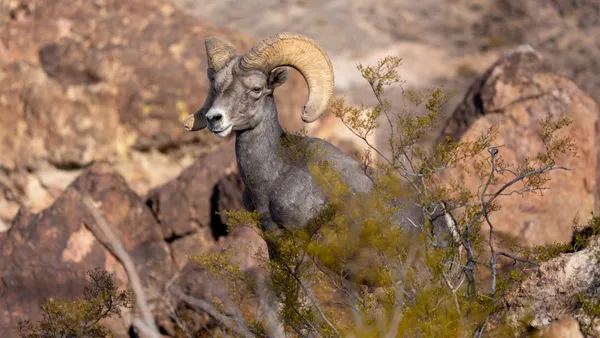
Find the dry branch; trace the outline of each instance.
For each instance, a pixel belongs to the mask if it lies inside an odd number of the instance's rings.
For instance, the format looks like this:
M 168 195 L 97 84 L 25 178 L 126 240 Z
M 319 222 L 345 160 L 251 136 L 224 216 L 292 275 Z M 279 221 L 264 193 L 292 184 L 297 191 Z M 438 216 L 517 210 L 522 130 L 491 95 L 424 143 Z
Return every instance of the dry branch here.
M 137 318 L 133 320 L 133 324 L 148 337 L 155 338 L 161 338 L 155 323 L 153 316 L 148 306 L 144 293 L 142 284 L 133 261 L 114 233 L 99 209 L 95 205 L 93 199 L 88 195 L 84 195 L 83 200 L 86 207 L 90 212 L 103 233 L 108 240 L 107 248 L 119 261 L 123 266 L 128 276 L 129 282 L 136 296 L 136 302 L 142 318 Z M 95 229 L 90 228 L 96 237 L 100 238 L 99 234 L 95 233 Z

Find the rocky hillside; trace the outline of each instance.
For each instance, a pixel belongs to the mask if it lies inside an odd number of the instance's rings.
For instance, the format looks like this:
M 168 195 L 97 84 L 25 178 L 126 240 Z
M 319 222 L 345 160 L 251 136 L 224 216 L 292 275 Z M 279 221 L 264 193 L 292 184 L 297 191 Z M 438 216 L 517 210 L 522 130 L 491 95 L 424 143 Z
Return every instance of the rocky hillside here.
M 209 279 L 187 262 L 187 255 L 205 253 L 232 245 L 247 257 L 243 251 L 247 244 L 260 247 L 262 242 L 255 232 L 242 228 L 216 240 L 225 230 L 221 221 L 212 217 L 215 212 L 226 209 L 235 209 L 240 206 L 241 184 L 223 172 L 224 165 L 232 158 L 221 155 L 232 151 L 231 143 L 217 152 L 201 157 L 198 163 L 189 167 L 176 179 L 152 191 L 148 197 L 140 197 L 128 186 L 126 179 L 107 164 L 96 164 L 84 170 L 72 184 L 50 206 L 37 214 L 22 208 L 8 232 L 0 234 L 0 253 L 5 259 L 0 260 L 0 275 L 2 282 L 0 301 L 3 306 L 0 330 L 1 337 L 16 337 L 17 321 L 28 318 L 35 320 L 41 316 L 40 303 L 49 297 L 72 299 L 81 295 L 86 282 L 85 274 L 89 269 L 102 268 L 114 274 L 118 285 L 122 287 L 127 285 L 128 279 L 126 272 L 110 249 L 111 245 L 97 221 L 83 203 L 82 197 L 88 195 L 94 200 L 131 257 L 139 274 L 151 309 L 154 313 L 160 326 L 170 327 L 168 308 L 180 306 L 175 298 L 166 300 L 165 287 L 171 281 L 182 287 L 184 291 L 201 299 L 212 299 L 211 289 L 220 285 Z M 131 316 L 127 312 L 122 320 L 113 320 L 106 323 L 119 337 L 126 336 L 131 324 Z M 205 161 L 213 163 L 209 166 L 201 165 Z M 252 264 L 242 260 L 239 264 Z
M 80 199 L 88 194 L 95 200 L 134 259 L 159 326 L 165 335 L 174 336 L 174 324 L 165 309 L 190 310 L 164 289 L 169 282 L 200 299 L 223 297 L 220 281 L 211 280 L 186 256 L 234 247 L 243 271 L 257 268 L 244 249 L 265 249 L 263 240 L 246 228 L 227 234 L 219 210 L 241 208 L 241 183 L 235 164 L 232 139 L 220 140 L 204 132 L 184 133 L 181 119 L 202 105 L 207 87 L 204 39 L 213 34 L 229 39 L 240 50 L 246 50 L 258 39 L 283 29 L 311 35 L 331 53 L 336 72 L 338 94 L 347 94 L 355 102 L 371 100 L 355 69 L 355 62 L 374 63 L 387 54 L 404 57 L 401 74 L 412 88 L 423 88 L 442 84 L 460 93 L 447 107 L 451 114 L 431 140 L 448 135 L 457 140 L 474 136 L 491 123 L 500 125 L 500 142 L 507 145 L 507 159 L 519 160 L 540 150 L 535 122 L 547 112 L 576 120 L 569 130 L 580 148 L 579 157 L 565 164 L 577 170 L 553 176 L 553 194 L 523 198 L 504 204 L 503 216 L 494 220 L 499 232 L 521 237 L 527 245 L 570 240 L 572 219 L 576 212 L 586 216 L 598 206 L 598 110 L 600 41 L 593 38 L 600 27 L 598 1 L 537 0 L 533 2 L 487 1 L 411 2 L 401 0 L 341 1 L 245 1 L 231 11 L 232 1 L 198 1 L 168 0 L 17 0 L 0 2 L 0 255 L 1 337 L 14 337 L 18 319 L 40 317 L 39 302 L 50 296 L 72 298 L 82 293 L 85 272 L 98 266 L 116 274 L 120 287 L 127 284 L 127 275 Z M 558 257 L 531 277 L 506 302 L 518 314 L 526 302 L 538 312 L 530 324 L 539 328 L 565 315 L 564 306 L 576 292 L 597 288 L 599 281 L 591 254 L 596 252 L 597 240 L 590 250 Z M 348 152 L 362 147 L 332 115 L 308 127 L 301 123 L 299 112 L 306 99 L 306 84 L 294 71 L 290 79 L 276 94 L 281 123 L 292 132 L 306 126 L 310 134 L 325 137 Z M 120 336 L 126 336 L 132 322 L 130 313 L 107 324 Z M 214 319 L 203 313 L 192 312 L 200 330 L 215 324 Z M 569 290 L 574 293 L 549 305 L 547 297 Z M 477 183 L 458 177 L 465 186 L 475 187 Z M 531 47 L 512 48 L 527 42 Z M 556 270 L 564 274 L 553 280 Z M 577 313 L 574 318 L 590 321 Z
M 247 49 L 254 41 L 244 34 L 226 30 L 188 15 L 165 1 L 93 1 L 4 1 L 0 10 L 0 142 L 0 229 L 6 230 L 21 206 L 36 212 L 48 207 L 85 167 L 98 162 L 109 163 L 121 173 L 136 192 L 144 194 L 150 189 L 175 177 L 201 154 L 211 151 L 219 141 L 205 133 L 186 133 L 181 126 L 182 119 L 200 107 L 206 95 L 207 84 L 204 39 L 213 34 L 229 39 L 241 50 Z M 277 94 L 282 124 L 291 130 L 297 130 L 302 124 L 298 114 L 306 98 L 307 90 L 303 80 L 296 73 Z

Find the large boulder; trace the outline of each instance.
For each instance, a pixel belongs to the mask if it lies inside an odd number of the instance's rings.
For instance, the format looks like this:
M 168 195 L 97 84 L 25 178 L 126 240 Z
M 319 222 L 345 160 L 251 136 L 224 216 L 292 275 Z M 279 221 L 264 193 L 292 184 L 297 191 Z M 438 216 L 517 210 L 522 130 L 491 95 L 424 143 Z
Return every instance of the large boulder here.
M 159 223 L 141 198 L 129 188 L 124 178 L 106 165 L 96 165 L 87 170 L 69 186 L 67 190 L 47 209 L 37 214 L 22 209 L 15 219 L 13 225 L 0 242 L 0 251 L 3 258 L 0 262 L 0 273 L 3 283 L 0 293 L 0 302 L 3 306 L 0 327 L 4 336 L 16 336 L 14 330 L 19 319 L 37 320 L 41 314 L 39 306 L 45 299 L 52 297 L 72 299 L 81 296 L 86 283 L 85 272 L 95 268 L 102 268 L 115 274 L 118 285 L 126 286 L 127 276 L 122 266 L 107 248 L 109 244 L 95 220 L 82 202 L 82 196 L 88 194 L 96 202 L 134 262 L 152 306 L 158 301 L 159 292 L 176 271 L 168 245 L 164 242 Z M 128 325 L 124 323 L 120 327 L 124 333 Z
M 169 243 L 177 266 L 182 267 L 187 261 L 187 254 L 196 250 L 199 254 L 205 246 L 198 243 L 214 242 L 214 239 L 226 234 L 226 228 L 223 216 L 218 216 L 218 212 L 228 209 L 236 210 L 242 208 L 241 204 L 242 184 L 236 169 L 234 147 L 231 139 L 215 151 L 201 156 L 194 164 L 187 168 L 176 178 L 159 187 L 153 189 L 147 194 L 146 203 L 153 211 L 161 227 L 165 240 Z
M 584 338 L 579 322 L 571 316 L 566 316 L 541 328 L 538 332 L 537 338 L 560 338 L 564 337 L 577 338 Z
M 181 125 L 182 119 L 203 105 L 208 85 L 204 40 L 213 34 L 229 40 L 243 53 L 255 42 L 242 34 L 224 30 L 190 16 L 162 0 L 102 1 L 31 0 L 0 2 L 0 13 L 10 13 L 0 18 L 0 168 L 0 231 L 5 231 L 20 207 L 24 206 L 36 213 L 49 206 L 87 165 L 101 161 L 110 161 L 138 194 L 145 194 L 148 190 L 174 178 L 200 155 L 211 151 L 221 141 L 207 132 L 188 133 Z M 306 83 L 296 71 L 276 95 L 282 124 L 291 131 L 301 127 L 300 111 L 307 97 Z
M 525 244 L 538 245 L 557 241 L 564 242 L 571 238 L 573 218 L 578 214 L 583 217 L 594 211 L 597 189 L 597 127 L 599 112 L 598 106 L 592 98 L 578 88 L 576 84 L 567 78 L 550 71 L 539 53 L 526 45 L 506 54 L 490 67 L 472 86 L 445 126 L 437 142 L 443 142 L 447 135 L 455 141 L 475 139 L 493 125 L 498 126 L 498 137 L 493 145 L 504 145 L 499 151 L 506 164 L 516 164 L 544 150 L 539 122 L 549 114 L 555 119 L 567 116 L 574 122 L 558 135 L 569 135 L 577 147 L 577 156 L 558 158 L 559 164 L 575 170 L 571 171 L 556 170 L 550 173 L 551 181 L 545 185 L 551 190 L 538 194 L 513 195 L 499 199 L 502 210 L 492 214 L 491 219 L 496 231 L 522 239 Z M 467 175 L 463 168 L 446 172 L 445 179 L 454 179 L 475 193 L 482 182 L 474 175 Z M 523 185 L 517 185 L 513 189 L 520 189 Z
M 547 330 L 546 337 L 551 337 L 549 333 L 570 327 L 569 331 L 577 332 L 580 326 L 569 317 L 573 318 L 582 324 L 593 337 L 600 335 L 600 322 L 593 313 L 587 312 L 582 308 L 579 299 L 582 296 L 589 301 L 594 302 L 598 307 L 600 296 L 600 238 L 595 238 L 587 248 L 573 253 L 563 254 L 549 261 L 542 263 L 540 267 L 519 285 L 508 293 L 502 302 L 501 309 L 491 317 L 491 329 L 500 324 L 508 324 L 515 327 L 525 324 L 535 328 L 540 328 L 543 334 Z M 559 325 L 562 320 L 563 324 Z

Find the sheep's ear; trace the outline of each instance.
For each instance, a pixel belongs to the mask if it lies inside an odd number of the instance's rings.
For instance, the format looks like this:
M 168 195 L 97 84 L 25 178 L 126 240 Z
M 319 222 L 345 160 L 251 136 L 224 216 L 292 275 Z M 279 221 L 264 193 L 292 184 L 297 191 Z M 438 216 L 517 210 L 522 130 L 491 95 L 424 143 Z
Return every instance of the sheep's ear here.
M 268 80 L 268 86 L 272 89 L 273 89 L 285 83 L 288 78 L 288 67 L 278 67 L 276 68 L 270 72 Z

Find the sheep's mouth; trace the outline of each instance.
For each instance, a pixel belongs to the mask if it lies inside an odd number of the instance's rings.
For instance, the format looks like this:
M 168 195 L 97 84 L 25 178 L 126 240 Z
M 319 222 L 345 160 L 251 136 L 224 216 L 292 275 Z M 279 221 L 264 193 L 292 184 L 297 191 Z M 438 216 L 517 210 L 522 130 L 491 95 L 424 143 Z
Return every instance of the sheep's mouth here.
M 220 137 L 224 137 L 228 136 L 232 129 L 233 124 L 231 124 L 226 127 L 219 130 L 211 130 L 214 134 Z

